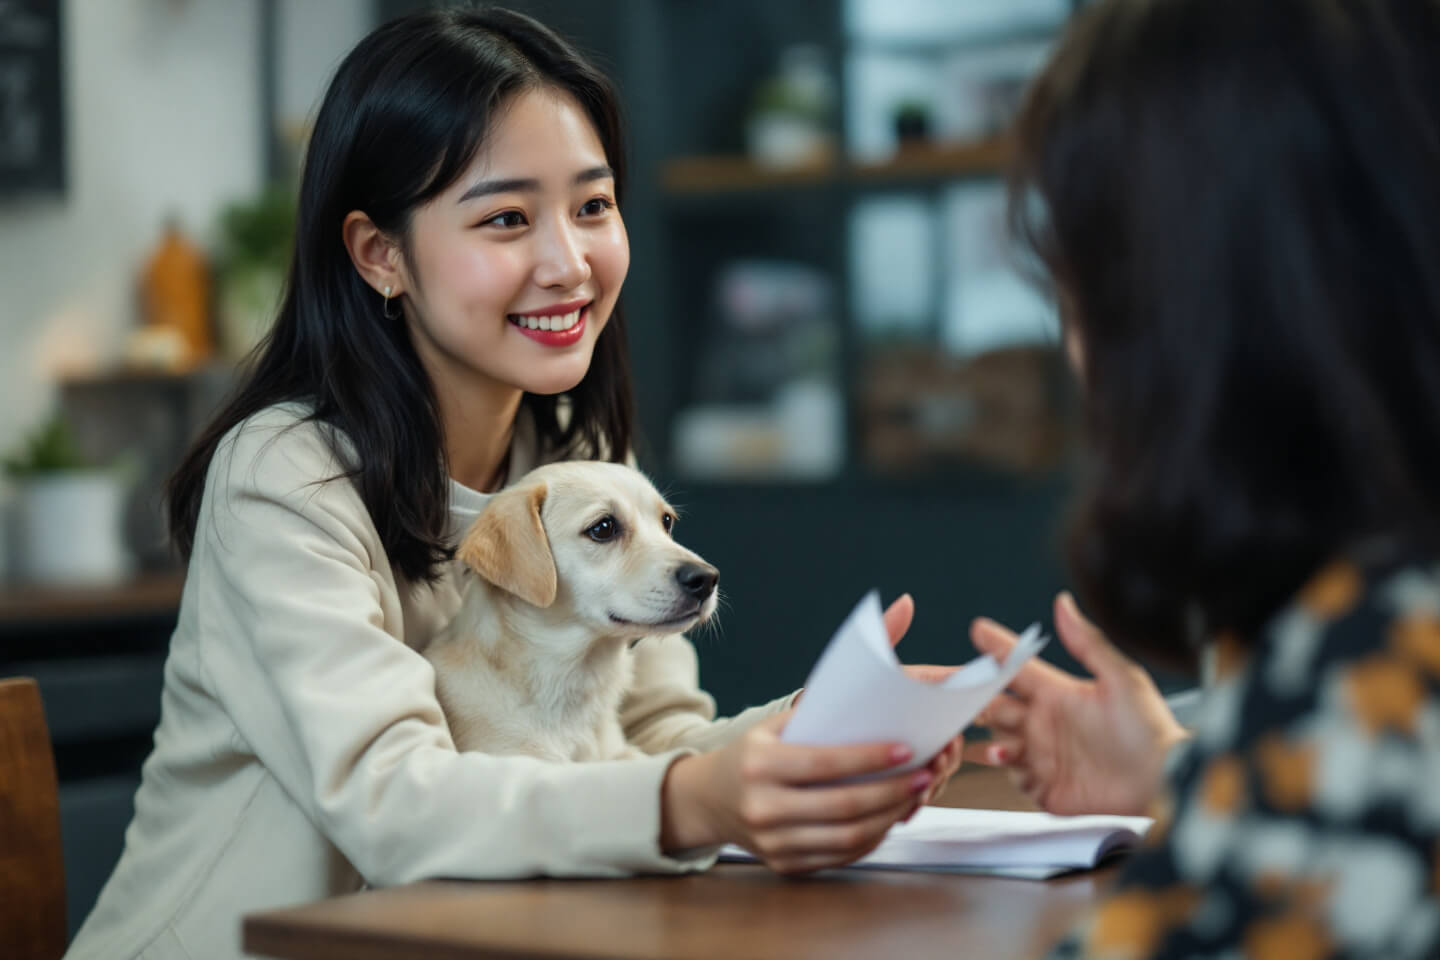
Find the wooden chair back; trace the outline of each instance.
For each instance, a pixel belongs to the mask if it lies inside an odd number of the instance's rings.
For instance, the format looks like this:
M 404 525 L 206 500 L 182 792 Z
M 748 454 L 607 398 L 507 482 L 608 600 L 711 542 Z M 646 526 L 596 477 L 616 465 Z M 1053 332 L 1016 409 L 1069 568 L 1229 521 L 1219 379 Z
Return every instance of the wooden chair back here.
M 38 686 L 31 678 L 0 679 L 0 945 L 0 953 L 9 960 L 59 960 L 66 948 L 65 882 L 60 832 L 58 787 L 52 750 Z

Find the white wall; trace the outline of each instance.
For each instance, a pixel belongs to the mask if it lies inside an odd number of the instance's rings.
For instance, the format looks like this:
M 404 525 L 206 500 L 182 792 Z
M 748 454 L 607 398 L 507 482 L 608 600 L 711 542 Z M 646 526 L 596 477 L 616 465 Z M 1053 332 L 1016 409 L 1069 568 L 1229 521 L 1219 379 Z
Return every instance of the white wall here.
M 280 0 L 277 11 L 277 87 L 276 122 L 281 132 L 292 137 L 307 132 L 333 72 L 352 47 L 377 24 L 376 0 Z
M 169 213 L 202 245 L 210 245 L 220 207 L 254 192 L 261 185 L 259 13 L 257 0 L 64 0 L 63 77 L 66 106 L 68 186 L 63 198 L 0 201 L 0 451 L 51 410 L 55 376 L 61 369 L 98 368 L 115 359 L 136 319 L 135 278 Z

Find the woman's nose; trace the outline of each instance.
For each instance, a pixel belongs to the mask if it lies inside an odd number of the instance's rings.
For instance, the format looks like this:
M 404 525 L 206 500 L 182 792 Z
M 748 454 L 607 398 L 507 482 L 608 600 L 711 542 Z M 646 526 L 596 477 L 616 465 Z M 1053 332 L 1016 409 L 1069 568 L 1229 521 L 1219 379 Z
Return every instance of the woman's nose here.
M 568 223 L 561 223 L 548 231 L 540 246 L 535 272 L 535 278 L 538 285 L 551 288 L 574 289 L 589 279 L 591 272 L 588 256 L 582 239 L 574 226 Z

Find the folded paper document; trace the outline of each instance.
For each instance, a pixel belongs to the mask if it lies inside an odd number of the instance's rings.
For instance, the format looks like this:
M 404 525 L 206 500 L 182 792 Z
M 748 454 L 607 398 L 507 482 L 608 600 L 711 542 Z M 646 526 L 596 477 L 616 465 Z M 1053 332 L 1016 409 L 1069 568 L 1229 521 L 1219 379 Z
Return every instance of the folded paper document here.
M 907 823 L 896 824 L 876 849 L 851 866 L 862 868 L 993 874 L 1013 877 L 1041 879 L 1076 870 L 1093 868 L 1108 856 L 1137 847 L 1154 822 L 1146 817 L 1099 816 L 1057 817 L 1042 813 L 924 807 Z M 732 845 L 722 849 L 722 860 L 754 860 L 745 850 Z
M 877 593 L 872 592 L 865 597 L 837 631 L 813 668 L 794 714 L 780 736 L 784 741 L 812 745 L 836 745 L 895 740 L 911 746 L 915 759 L 908 767 L 924 766 L 953 737 L 959 734 L 1045 644 L 1037 623 L 1024 632 L 1002 665 L 984 654 L 937 685 L 912 679 L 905 673 L 889 642 Z

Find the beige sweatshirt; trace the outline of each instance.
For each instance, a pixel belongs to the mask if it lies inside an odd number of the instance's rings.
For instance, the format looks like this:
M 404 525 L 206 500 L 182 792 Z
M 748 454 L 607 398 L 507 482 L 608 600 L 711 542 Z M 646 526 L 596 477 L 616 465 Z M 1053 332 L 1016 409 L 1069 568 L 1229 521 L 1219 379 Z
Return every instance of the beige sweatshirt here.
M 70 960 L 240 957 L 240 918 L 253 911 L 307 902 L 359 889 L 436 877 L 612 876 L 705 869 L 713 862 L 713 849 L 678 860 L 659 850 L 661 779 L 679 752 L 716 747 L 791 701 L 787 698 L 717 722 L 712 699 L 699 689 L 695 649 L 681 636 L 646 640 L 637 646 L 636 687 L 622 709 L 627 736 L 652 755 L 644 760 L 562 765 L 532 759 L 457 752 L 435 697 L 432 667 L 417 651 L 459 608 L 452 570 L 433 586 L 408 587 L 393 574 L 374 525 L 351 482 L 333 479 L 339 467 L 319 428 L 300 420 L 304 408 L 285 406 L 266 410 L 226 436 L 210 469 L 178 620 L 166 665 L 161 717 L 120 862 L 69 951 Z M 512 453 L 511 480 L 539 462 L 533 430 L 521 421 Z M 456 485 L 452 489 L 453 531 L 466 527 L 486 497 Z

